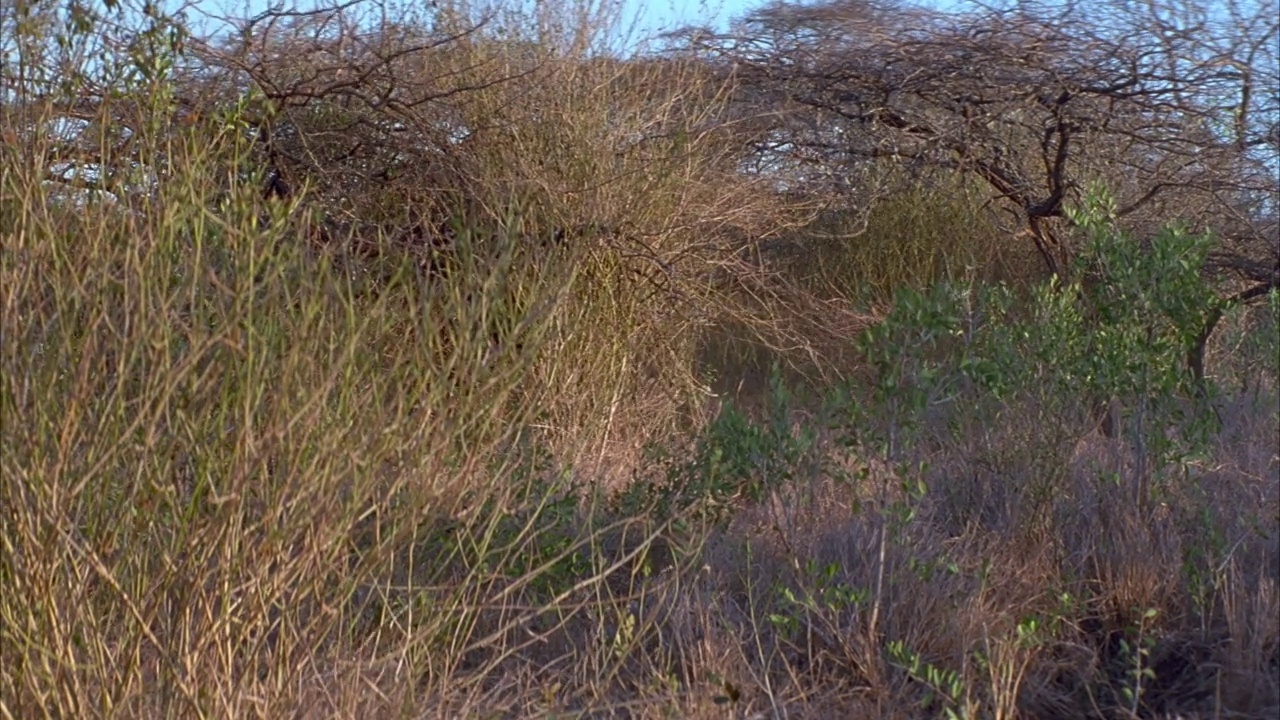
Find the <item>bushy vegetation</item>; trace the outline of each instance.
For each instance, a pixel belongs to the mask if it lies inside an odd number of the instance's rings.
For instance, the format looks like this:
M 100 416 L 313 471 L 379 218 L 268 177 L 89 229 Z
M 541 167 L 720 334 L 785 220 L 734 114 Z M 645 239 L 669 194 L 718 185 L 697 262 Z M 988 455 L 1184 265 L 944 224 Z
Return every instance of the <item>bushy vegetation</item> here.
M 0 717 L 554 717 L 1071 718 L 1274 717 L 1280 705 L 1280 298 L 1266 234 L 1275 209 L 1243 187 L 1214 188 L 1189 223 L 1172 213 L 1159 225 L 1124 201 L 1169 181 L 1103 142 L 1048 174 L 1060 191 L 1068 170 L 1097 181 L 1010 226 L 997 205 L 1031 189 L 998 185 L 1009 167 L 980 158 L 998 135 L 1025 168 L 1066 146 L 1016 135 L 1029 124 L 993 114 L 968 157 L 910 145 L 911 128 L 941 115 L 926 107 L 910 128 L 881 113 L 864 135 L 813 119 L 843 102 L 794 78 L 784 41 L 728 71 L 705 35 L 619 55 L 618 5 L 566 2 L 523 7 L 440 3 L 435 12 L 368 19 L 349 7 L 259 15 L 232 38 L 196 37 L 182 17 L 158 9 L 34 2 L 0 10 L 4 86 L 0 114 Z M 756 25 L 831 23 L 847 6 L 820 13 L 781 4 L 753 17 Z M 1257 144 L 1213 144 L 1218 170 L 1253 166 Z M 812 140 L 817 126 L 866 155 L 865 163 Z

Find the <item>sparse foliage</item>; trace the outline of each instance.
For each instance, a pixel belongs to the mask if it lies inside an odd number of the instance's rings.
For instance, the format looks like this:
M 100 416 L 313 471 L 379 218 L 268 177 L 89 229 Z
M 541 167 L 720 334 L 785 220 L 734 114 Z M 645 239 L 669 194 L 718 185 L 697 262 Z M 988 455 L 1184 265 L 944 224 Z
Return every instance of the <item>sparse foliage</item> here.
M 1064 209 L 1095 180 L 1111 185 L 1127 227 L 1143 236 L 1174 216 L 1219 233 L 1225 240 L 1215 262 L 1254 281 L 1275 283 L 1277 237 L 1275 116 L 1280 72 L 1275 8 L 1268 2 L 1044 3 L 963 4 L 950 13 L 873 0 L 835 0 L 813 4 L 776 2 L 747 15 L 729 33 L 690 32 L 690 47 L 714 65 L 728 69 L 742 82 L 741 103 L 768 110 L 773 122 L 758 150 L 765 167 L 791 185 L 829 192 L 865 208 L 894 188 L 877 186 L 877 169 L 887 163 L 922 173 L 960 173 L 980 179 L 1013 228 L 1024 230 L 1051 271 L 1066 271 L 1073 244 Z

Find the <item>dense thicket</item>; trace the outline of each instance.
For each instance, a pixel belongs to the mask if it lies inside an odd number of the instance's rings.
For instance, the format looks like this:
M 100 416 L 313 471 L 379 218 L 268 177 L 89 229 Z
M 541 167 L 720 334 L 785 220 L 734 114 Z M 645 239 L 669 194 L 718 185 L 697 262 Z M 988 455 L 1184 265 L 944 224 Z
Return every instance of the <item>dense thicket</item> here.
M 0 3 L 0 717 L 663 717 L 1044 718 L 1275 717 L 1280 705 L 1280 433 L 1277 16 L 1265 3 L 1179 1 L 968 4 L 942 12 L 894 2 L 775 2 L 722 27 L 644 39 L 624 32 L 622 0 L 338 2 L 231 17 L 131 0 L 20 0 Z

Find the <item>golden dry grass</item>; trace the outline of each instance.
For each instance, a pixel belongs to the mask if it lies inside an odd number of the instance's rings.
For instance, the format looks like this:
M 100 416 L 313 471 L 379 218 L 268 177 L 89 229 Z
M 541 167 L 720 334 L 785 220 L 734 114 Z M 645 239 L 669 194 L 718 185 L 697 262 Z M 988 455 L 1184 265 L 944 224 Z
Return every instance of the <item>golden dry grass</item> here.
M 753 238 L 822 232 L 810 202 L 789 202 L 734 166 L 744 127 L 724 110 L 730 81 L 677 61 L 634 64 L 584 59 L 585 51 L 540 64 L 520 83 L 481 87 L 463 105 L 477 117 L 502 117 L 467 152 L 468 206 L 451 275 L 427 277 L 413 253 L 357 260 L 313 242 L 319 210 L 306 190 L 284 201 L 263 199 L 258 178 L 226 172 L 253 158 L 243 138 L 212 121 L 169 125 L 160 108 L 149 141 L 164 146 L 171 171 L 127 202 L 86 199 L 44 181 L 54 112 L 4 119 L 0 208 L 0 716 L 8 718 L 564 718 L 936 718 L 1274 717 L 1280 706 L 1280 463 L 1277 376 L 1265 309 L 1231 315 L 1214 351 L 1221 423 L 1202 453 L 1159 469 L 1155 502 L 1139 504 L 1125 478 L 1136 462 L 1134 445 L 1095 432 L 1086 399 L 1026 392 L 929 407 L 907 444 L 886 455 L 870 436 L 895 421 L 879 413 L 854 336 L 883 320 L 888 290 L 964 275 L 961 265 L 1020 277 L 964 198 L 941 207 L 975 233 L 962 258 L 943 245 L 952 229 L 905 200 L 880 209 L 877 245 L 814 245 L 764 261 Z M 475 41 L 450 59 L 480 76 L 526 61 L 525 54 Z M 522 241 L 537 229 L 594 224 L 633 232 L 593 236 L 555 252 Z M 616 157 L 624 135 L 658 128 L 657 140 Z

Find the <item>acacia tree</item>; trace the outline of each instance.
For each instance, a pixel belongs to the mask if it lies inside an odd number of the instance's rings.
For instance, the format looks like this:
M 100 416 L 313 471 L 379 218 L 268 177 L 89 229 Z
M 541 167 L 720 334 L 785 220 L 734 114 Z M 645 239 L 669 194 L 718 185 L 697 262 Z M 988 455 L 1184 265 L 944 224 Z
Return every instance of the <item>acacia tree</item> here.
M 1072 247 L 1064 204 L 1079 199 L 1092 182 L 1106 182 L 1119 201 L 1118 216 L 1140 236 L 1174 217 L 1216 232 L 1222 241 L 1214 263 L 1253 284 L 1243 290 L 1258 295 L 1276 284 L 1276 152 L 1280 147 L 1276 14 L 1268 3 L 1237 1 L 1211 5 L 1197 1 L 1050 3 L 1018 0 L 1000 7 L 969 3 L 964 11 L 942 12 L 877 0 L 830 0 L 816 4 L 777 2 L 745 17 L 729 33 L 687 32 L 689 47 L 741 79 L 744 104 L 767 111 L 774 128 L 757 150 L 770 169 L 788 168 L 788 183 L 865 199 L 876 196 L 876 169 L 886 166 L 961 173 L 982 181 L 1001 210 L 1033 244 L 1051 273 L 1065 272 Z

